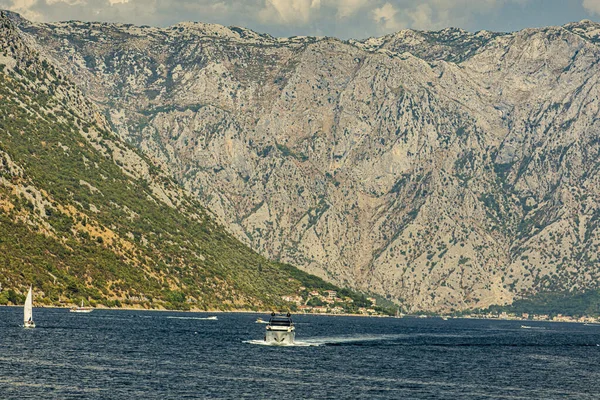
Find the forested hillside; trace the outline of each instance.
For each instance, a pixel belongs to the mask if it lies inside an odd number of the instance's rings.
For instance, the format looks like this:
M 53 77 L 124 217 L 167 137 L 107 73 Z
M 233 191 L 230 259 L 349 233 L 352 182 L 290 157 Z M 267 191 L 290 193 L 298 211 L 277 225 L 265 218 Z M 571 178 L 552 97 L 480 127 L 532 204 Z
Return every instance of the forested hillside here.
M 113 134 L 104 119 L 74 85 L 32 47 L 6 18 L 0 18 L 0 286 L 0 304 L 21 303 L 24 289 L 32 284 L 36 294 L 36 303 L 45 305 L 77 302 L 81 299 L 110 306 L 138 305 L 143 307 L 170 308 L 221 309 L 287 307 L 280 296 L 298 294 L 301 286 L 318 287 L 324 282 L 291 267 L 271 262 L 255 253 L 230 235 L 194 200 L 136 151 Z

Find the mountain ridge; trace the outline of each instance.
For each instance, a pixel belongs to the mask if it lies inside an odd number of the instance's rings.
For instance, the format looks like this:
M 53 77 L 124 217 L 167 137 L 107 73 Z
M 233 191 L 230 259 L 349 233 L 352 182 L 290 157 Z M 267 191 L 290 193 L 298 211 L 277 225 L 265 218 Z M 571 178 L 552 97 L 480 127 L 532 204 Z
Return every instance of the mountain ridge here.
M 594 174 L 598 152 L 595 70 L 600 54 L 596 41 L 600 25 L 583 21 L 559 27 L 529 29 L 512 33 L 469 32 L 453 29 L 431 32 L 407 31 L 362 41 L 315 38 L 273 39 L 253 36 L 250 44 L 225 37 L 194 35 L 174 29 L 153 28 L 150 35 L 138 35 L 140 28 L 86 23 L 30 24 L 22 27 L 24 33 L 55 61 L 102 110 L 113 128 L 192 193 L 224 223 L 232 234 L 265 256 L 298 265 L 333 282 L 380 293 L 410 309 L 446 311 L 508 303 L 516 298 L 548 290 L 582 290 L 598 286 L 598 182 Z
M 40 55 L 10 20 L 0 13 L 0 193 L 0 304 L 21 302 L 23 290 L 35 286 L 37 304 L 55 305 L 85 300 L 94 304 L 148 308 L 207 309 L 262 309 L 295 307 L 281 296 L 297 296 L 310 289 L 338 289 L 290 266 L 274 263 L 251 251 L 225 232 L 204 208 L 138 151 L 132 148 L 111 132 L 107 121 L 90 101 L 46 58 Z

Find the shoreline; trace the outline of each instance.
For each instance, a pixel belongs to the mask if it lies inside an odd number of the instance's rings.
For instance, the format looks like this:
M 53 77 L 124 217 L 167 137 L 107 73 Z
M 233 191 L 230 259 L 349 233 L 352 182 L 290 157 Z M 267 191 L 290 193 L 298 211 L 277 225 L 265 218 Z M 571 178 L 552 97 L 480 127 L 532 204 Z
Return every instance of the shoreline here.
M 478 318 L 466 316 L 456 317 L 451 317 L 444 315 L 434 315 L 424 318 L 419 315 L 406 315 L 400 318 L 395 318 L 394 316 L 384 315 L 349 314 L 345 313 L 341 314 L 321 313 L 303 313 L 291 313 L 296 316 L 301 315 L 336 317 L 363 317 L 368 318 L 417 319 L 441 319 L 446 316 L 450 319 L 479 320 L 504 321 L 525 322 L 531 322 L 536 323 L 540 322 L 559 323 L 565 323 L 588 324 L 600 326 L 600 318 L 599 322 L 581 321 L 545 320 L 519 319 L 515 318 L 508 319 L 494 318 Z M 238 313 L 239 314 L 255 314 L 270 315 L 273 311 L 237 310 L 202 310 L 198 309 L 182 310 L 154 309 L 149 309 L 141 307 L 123 307 L 113 308 L 102 306 L 98 307 L 94 307 L 94 310 L 123 311 L 139 311 L 162 312 L 187 313 L 220 314 Z M 34 308 L 57 309 L 68 310 L 74 306 L 34 306 Z M 22 308 L 22 305 L 0 305 L 0 307 Z
M 138 311 L 161 312 L 171 312 L 194 313 L 210 313 L 214 314 L 221 313 L 221 314 L 232 313 L 263 314 L 269 315 L 274 311 L 238 310 L 203 310 L 199 309 L 181 310 L 172 310 L 161 308 L 157 308 L 153 309 L 141 307 L 116 307 L 112 308 L 101 305 L 93 308 L 95 310 L 126 311 Z M 391 316 L 383 315 L 346 314 L 309 313 L 292 313 L 292 315 L 305 315 L 328 316 L 355 317 L 391 318 Z M 54 309 L 60 309 L 69 310 L 75 306 L 36 306 L 35 304 L 33 308 Z M 22 305 L 0 305 L 0 307 L 22 308 Z

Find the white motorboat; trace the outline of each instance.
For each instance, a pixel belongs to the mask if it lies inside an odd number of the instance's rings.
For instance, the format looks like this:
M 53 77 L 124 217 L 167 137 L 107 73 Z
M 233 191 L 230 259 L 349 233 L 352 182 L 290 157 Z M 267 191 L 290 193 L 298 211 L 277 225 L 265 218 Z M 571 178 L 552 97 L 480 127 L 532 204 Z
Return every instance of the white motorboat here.
M 537 326 L 521 325 L 521 328 L 524 329 L 531 329 L 540 330 L 544 330 L 547 328 L 543 327 Z
M 272 313 L 269 321 L 266 327 L 265 340 L 268 344 L 285 345 L 290 345 L 294 343 L 295 339 L 295 327 L 289 312 L 285 315 Z
M 93 311 L 94 309 L 91 307 L 84 307 L 84 303 L 82 299 L 81 304 L 81 306 L 75 306 L 70 309 L 70 312 L 77 313 L 89 313 Z
M 257 318 L 255 322 L 255 323 L 264 324 L 268 324 L 268 321 L 266 321 L 261 318 Z
M 23 327 L 26 328 L 35 328 L 35 322 L 33 321 L 32 314 L 32 288 L 31 285 L 27 295 L 24 307 L 24 320 Z

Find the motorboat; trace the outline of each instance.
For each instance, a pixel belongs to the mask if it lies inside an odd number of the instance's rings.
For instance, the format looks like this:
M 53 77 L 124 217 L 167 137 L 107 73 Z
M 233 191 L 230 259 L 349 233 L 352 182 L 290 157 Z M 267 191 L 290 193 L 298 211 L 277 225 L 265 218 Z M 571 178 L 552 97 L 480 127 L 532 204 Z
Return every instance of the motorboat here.
M 263 324 L 267 324 L 270 322 L 263 320 L 263 319 L 259 317 L 259 318 L 256 319 L 255 323 Z
M 26 328 L 35 328 L 36 326 L 34 320 L 33 322 L 32 313 L 33 308 L 32 305 L 32 287 L 30 286 L 26 299 L 24 306 L 24 320 L 23 327 Z
M 91 307 L 84 307 L 84 303 L 82 299 L 81 304 L 81 306 L 75 306 L 70 309 L 70 312 L 77 313 L 89 313 L 93 311 L 94 309 Z
M 290 345 L 294 343 L 295 337 L 295 327 L 290 313 L 285 314 L 278 314 L 272 313 L 269 321 L 266 327 L 265 340 L 266 344 L 286 345 Z

